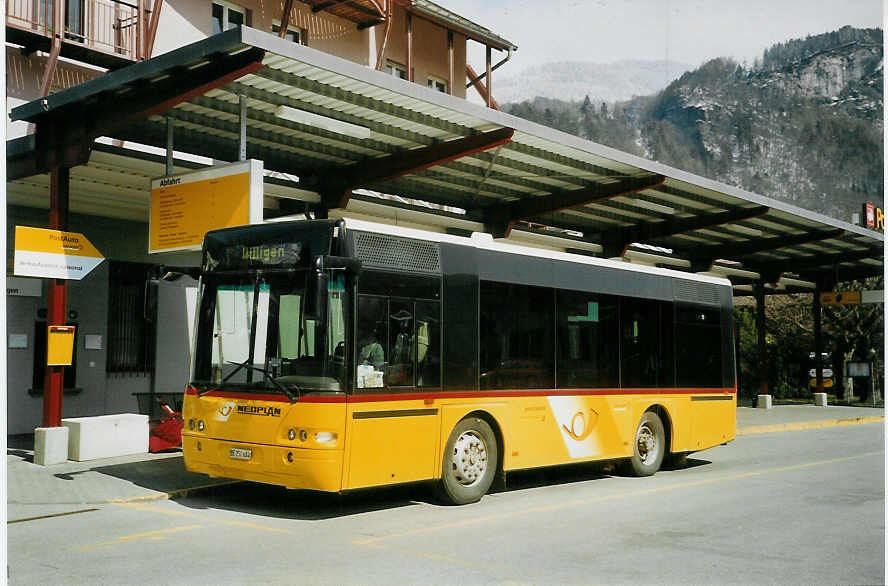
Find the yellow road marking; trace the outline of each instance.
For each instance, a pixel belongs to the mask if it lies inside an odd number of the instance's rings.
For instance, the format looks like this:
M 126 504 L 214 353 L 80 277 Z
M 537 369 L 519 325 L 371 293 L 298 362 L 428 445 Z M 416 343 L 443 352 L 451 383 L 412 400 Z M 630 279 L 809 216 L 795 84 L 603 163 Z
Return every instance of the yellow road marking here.
M 867 416 L 865 417 L 850 418 L 835 420 L 828 420 L 812 422 L 804 422 L 754 426 L 743 429 L 738 429 L 736 435 L 738 436 L 788 431 L 797 431 L 858 424 L 879 423 L 884 422 L 884 416 Z
M 132 502 L 117 502 L 118 506 L 144 511 L 160 513 L 167 515 L 181 517 L 219 524 L 248 528 L 265 531 L 295 535 L 300 533 L 285 529 L 254 523 L 242 521 L 225 520 L 209 518 L 205 516 L 183 511 L 169 510 L 161 507 Z
M 501 571 L 506 569 L 505 567 L 482 563 L 469 561 L 438 554 L 414 551 L 409 549 L 376 543 L 365 544 L 370 547 L 421 558 L 436 561 L 442 561 L 469 567 L 478 567 L 491 570 Z
M 771 474 L 798 470 L 825 465 L 861 459 L 884 454 L 884 450 L 852 456 L 823 460 L 788 466 L 735 474 L 701 480 L 626 492 L 593 498 L 577 500 L 480 517 L 425 527 L 398 533 L 361 540 L 355 540 L 351 543 L 358 545 L 375 545 L 385 540 L 409 537 L 479 524 L 491 521 L 497 521 L 539 513 L 547 513 L 559 510 L 646 495 L 725 482 Z
M 168 500 L 180 496 L 186 496 L 191 492 L 215 487 L 232 485 L 241 482 L 237 480 L 230 481 L 223 481 L 201 485 L 159 493 L 118 499 L 113 499 L 106 502 L 109 504 L 123 504 L 141 502 L 148 502 L 162 500 Z
M 202 527 L 201 525 L 190 525 L 186 526 L 171 528 L 124 536 L 118 538 L 113 540 L 96 544 L 80 546 L 73 549 L 76 551 L 89 551 L 105 547 L 110 547 L 133 541 L 145 539 L 154 540 L 162 539 L 169 534 L 198 529 Z

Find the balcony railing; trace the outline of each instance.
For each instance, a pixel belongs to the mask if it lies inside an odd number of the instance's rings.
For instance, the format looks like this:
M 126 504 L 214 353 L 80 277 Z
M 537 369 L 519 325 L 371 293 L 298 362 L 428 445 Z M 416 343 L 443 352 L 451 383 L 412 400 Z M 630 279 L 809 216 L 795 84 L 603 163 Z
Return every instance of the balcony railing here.
M 134 61 L 140 58 L 137 49 L 139 41 L 138 10 L 136 6 L 125 2 L 110 0 L 68 0 L 64 5 L 64 14 L 62 18 L 65 42 L 117 57 Z M 54 0 L 6 0 L 6 25 L 16 30 L 51 39 L 53 35 L 54 23 Z

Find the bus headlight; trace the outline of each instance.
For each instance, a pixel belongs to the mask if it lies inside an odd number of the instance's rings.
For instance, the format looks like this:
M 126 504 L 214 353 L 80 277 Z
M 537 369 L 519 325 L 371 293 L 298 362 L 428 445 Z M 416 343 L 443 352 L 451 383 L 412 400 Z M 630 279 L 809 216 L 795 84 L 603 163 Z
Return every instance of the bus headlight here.
M 296 433 L 295 429 L 290 428 L 288 432 L 288 438 L 290 441 L 294 441 L 296 437 Z
M 304 442 L 308 439 L 308 435 L 307 431 L 303 429 L 299 431 L 300 440 Z
M 203 420 L 199 420 L 197 425 L 198 431 L 202 432 L 205 428 L 205 424 Z
M 332 432 L 317 432 L 315 435 L 315 441 L 322 443 L 326 443 L 335 442 L 337 437 L 336 433 Z
M 195 421 L 192 417 L 192 419 L 189 419 L 189 424 L 188 422 L 189 428 L 189 429 L 193 431 L 195 428 Z

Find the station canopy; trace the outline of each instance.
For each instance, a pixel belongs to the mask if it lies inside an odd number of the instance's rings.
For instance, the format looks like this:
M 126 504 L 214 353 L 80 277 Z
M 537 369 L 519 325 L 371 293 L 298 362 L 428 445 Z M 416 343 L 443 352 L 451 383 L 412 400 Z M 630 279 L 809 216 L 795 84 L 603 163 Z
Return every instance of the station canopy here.
M 9 203 L 27 204 L 40 190 L 40 177 L 56 165 L 72 167 L 72 211 L 140 205 L 147 220 L 148 183 L 139 190 L 140 173 L 159 173 L 161 159 L 93 143 L 99 136 L 166 149 L 171 134 L 175 150 L 223 161 L 237 161 L 243 128 L 246 135 L 246 157 L 264 160 L 265 171 L 278 177 L 266 191 L 268 216 L 309 211 L 317 217 L 335 216 L 346 210 L 444 228 L 454 233 L 489 232 L 493 237 L 541 243 L 573 252 L 729 277 L 738 294 L 750 293 L 754 284 L 765 284 L 770 292 L 792 292 L 831 288 L 836 282 L 883 275 L 883 234 L 646 160 L 412 83 L 246 26 L 231 30 L 12 109 L 11 118 L 35 124 L 35 133 L 7 143 Z M 105 201 L 90 201 L 99 192 Z

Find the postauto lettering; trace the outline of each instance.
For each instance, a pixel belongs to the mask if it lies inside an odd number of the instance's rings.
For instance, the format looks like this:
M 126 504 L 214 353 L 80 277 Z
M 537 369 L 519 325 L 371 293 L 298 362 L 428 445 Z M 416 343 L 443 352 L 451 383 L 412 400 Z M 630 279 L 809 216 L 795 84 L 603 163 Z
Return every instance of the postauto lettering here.
M 237 405 L 237 413 L 243 415 L 251 415 L 262 416 L 277 417 L 281 417 L 281 409 L 279 407 L 244 405 Z

